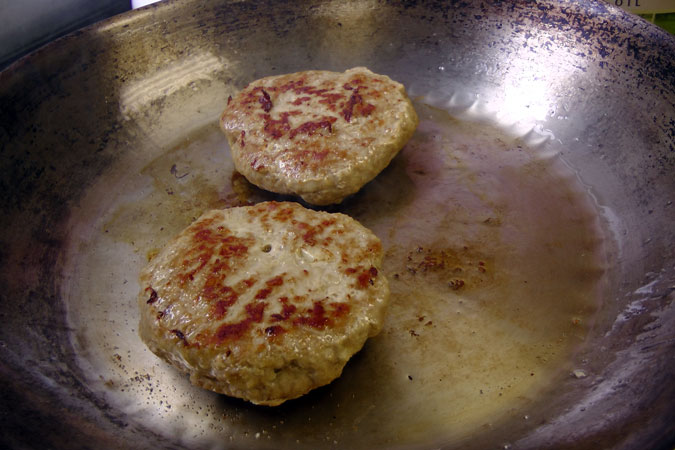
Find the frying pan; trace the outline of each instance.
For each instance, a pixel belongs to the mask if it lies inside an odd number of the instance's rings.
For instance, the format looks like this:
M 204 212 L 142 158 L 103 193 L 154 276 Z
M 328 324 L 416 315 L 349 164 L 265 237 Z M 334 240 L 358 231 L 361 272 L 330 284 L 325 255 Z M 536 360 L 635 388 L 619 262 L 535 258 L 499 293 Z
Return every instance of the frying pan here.
M 600 1 L 536 1 L 209 1 L 172 1 L 126 13 L 64 37 L 23 58 L 0 74 L 1 219 L 0 442 L 7 448 L 563 448 L 671 449 L 675 443 L 675 175 L 675 37 Z M 574 198 L 589 205 L 596 219 L 578 219 L 597 227 L 603 264 L 591 283 L 598 301 L 582 312 L 583 326 L 561 358 L 550 357 L 539 383 L 518 390 L 526 378 L 474 395 L 493 395 L 471 421 L 465 418 L 472 408 L 455 408 L 446 393 L 462 383 L 457 373 L 481 379 L 483 372 L 444 364 L 434 351 L 409 344 L 425 337 L 427 317 L 403 318 L 394 301 L 388 332 L 365 346 L 335 383 L 278 408 L 261 408 L 191 387 L 182 376 L 146 351 L 136 334 L 135 298 L 138 288 L 135 275 L 151 251 L 207 208 L 232 206 L 242 194 L 249 202 L 269 197 L 236 179 L 217 121 L 227 97 L 258 77 L 307 69 L 343 70 L 360 64 L 405 83 L 423 119 L 417 135 L 382 175 L 339 209 L 348 212 L 374 228 L 385 240 L 422 200 L 418 224 L 451 206 L 459 188 L 452 175 L 421 158 L 436 133 L 487 145 L 504 142 L 503 164 L 522 149 L 547 158 L 571 174 L 555 180 L 581 187 Z M 523 323 L 504 300 L 500 315 L 476 318 L 487 326 L 517 323 L 535 332 L 539 322 Z M 434 370 L 454 381 L 430 380 L 430 371 L 405 363 L 426 352 L 434 356 Z M 534 197 L 542 215 L 566 222 L 567 208 L 547 208 L 547 197 Z M 562 314 L 572 290 L 545 308 L 542 318 Z M 451 316 L 438 316 L 428 329 L 452 331 Z M 399 255 L 391 241 L 389 258 L 415 257 L 413 240 Z M 503 334 L 485 346 L 485 352 L 511 338 Z M 408 275 L 388 270 L 393 287 Z M 397 335 L 395 327 L 410 319 L 415 325 Z M 411 339 L 397 352 L 393 335 Z M 506 139 L 480 140 L 503 131 Z M 472 212 L 451 226 L 472 222 Z M 436 196 L 416 198 L 423 189 Z M 542 278 L 556 280 L 556 270 Z M 475 355 L 484 368 L 492 364 Z

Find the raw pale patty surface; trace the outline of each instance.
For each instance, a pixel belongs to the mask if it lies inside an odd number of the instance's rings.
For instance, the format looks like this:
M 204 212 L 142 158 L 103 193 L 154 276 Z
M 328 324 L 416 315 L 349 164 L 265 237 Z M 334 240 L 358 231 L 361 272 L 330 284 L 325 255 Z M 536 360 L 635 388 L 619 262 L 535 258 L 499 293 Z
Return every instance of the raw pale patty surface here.
M 273 406 L 302 395 L 337 378 L 350 357 L 361 349 L 368 337 L 376 335 L 381 329 L 389 295 L 388 283 L 381 271 L 382 249 L 380 241 L 373 233 L 346 215 L 313 211 L 291 202 L 266 202 L 255 205 L 207 212 L 171 241 L 140 273 L 141 290 L 138 301 L 141 314 L 139 330 L 142 339 L 154 353 L 189 374 L 192 384 L 259 404 Z
M 221 126 L 227 137 L 236 169 L 255 185 L 276 193 L 297 195 L 309 203 L 322 205 L 341 202 L 345 197 L 356 192 L 385 168 L 413 134 L 418 123 L 418 118 L 402 84 L 358 66 L 343 73 L 324 71 L 308 71 L 264 78 L 251 83 L 230 100 L 221 118 Z

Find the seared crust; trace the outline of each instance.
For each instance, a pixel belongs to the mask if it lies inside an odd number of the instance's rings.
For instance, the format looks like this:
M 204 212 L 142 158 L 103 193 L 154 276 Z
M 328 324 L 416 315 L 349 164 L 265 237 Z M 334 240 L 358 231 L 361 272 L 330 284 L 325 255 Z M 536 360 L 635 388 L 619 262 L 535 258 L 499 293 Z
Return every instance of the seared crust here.
M 264 78 L 251 83 L 230 100 L 221 118 L 221 126 L 227 137 L 236 169 L 252 183 L 273 192 L 298 195 L 309 203 L 321 205 L 340 202 L 347 196 L 356 192 L 388 165 L 391 160 L 412 136 L 418 123 L 418 118 L 402 84 L 358 66 L 343 73 L 323 71 L 308 71 Z
M 382 247 L 377 237 L 348 216 L 308 210 L 295 203 L 266 202 L 256 205 L 207 212 L 170 242 L 141 272 L 138 302 L 141 313 L 139 332 L 142 339 L 154 353 L 189 374 L 192 384 L 264 405 L 277 405 L 330 382 L 340 375 L 348 359 L 363 346 L 367 338 L 380 332 L 389 294 L 387 279 L 381 274 Z

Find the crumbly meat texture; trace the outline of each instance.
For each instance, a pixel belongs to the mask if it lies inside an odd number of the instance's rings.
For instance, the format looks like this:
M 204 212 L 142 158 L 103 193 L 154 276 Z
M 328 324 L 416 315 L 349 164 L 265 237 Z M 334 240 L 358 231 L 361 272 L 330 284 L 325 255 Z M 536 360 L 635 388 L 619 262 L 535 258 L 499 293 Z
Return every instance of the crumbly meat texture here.
M 361 349 L 367 339 L 381 330 L 389 295 L 387 279 L 381 272 L 382 248 L 379 239 L 370 231 L 346 215 L 313 211 L 291 202 L 268 202 L 255 205 L 207 212 L 171 241 L 141 272 L 138 302 L 140 310 L 139 334 L 152 352 L 190 375 L 191 382 L 204 388 L 260 404 L 273 406 L 302 395 L 337 378 L 350 357 Z
M 418 124 L 418 118 L 402 84 L 358 66 L 343 73 L 324 71 L 308 71 L 264 78 L 251 83 L 234 97 L 230 97 L 220 123 L 229 143 L 235 167 L 241 173 L 253 184 L 276 193 L 297 195 L 309 203 L 320 205 L 339 203 L 347 196 L 354 193 L 384 169 L 412 136 Z

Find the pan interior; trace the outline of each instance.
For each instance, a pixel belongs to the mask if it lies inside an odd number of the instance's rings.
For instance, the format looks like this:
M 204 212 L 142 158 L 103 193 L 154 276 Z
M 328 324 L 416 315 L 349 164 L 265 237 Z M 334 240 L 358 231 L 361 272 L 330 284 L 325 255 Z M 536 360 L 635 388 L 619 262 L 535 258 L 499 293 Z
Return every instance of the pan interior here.
M 385 251 L 384 271 L 390 281 L 392 300 L 384 330 L 350 361 L 341 377 L 332 384 L 276 408 L 257 407 L 191 386 L 185 376 L 153 356 L 137 337 L 137 275 L 143 265 L 169 239 L 206 210 L 281 198 L 253 187 L 234 171 L 226 141 L 215 123 L 227 92 L 196 93 L 186 112 L 211 118 L 189 130 L 171 130 L 171 117 L 165 117 L 165 130 L 153 129 L 154 136 L 173 136 L 171 143 L 159 145 L 149 133 L 140 133 L 134 147 L 95 183 L 71 215 L 63 288 L 71 338 L 86 385 L 112 407 L 126 413 L 128 418 L 174 441 L 193 446 L 220 447 L 232 441 L 245 447 L 308 447 L 354 446 L 362 448 L 459 443 L 479 447 L 484 440 L 508 443 L 510 434 L 545 417 L 545 395 L 562 379 L 585 376 L 582 363 L 574 355 L 592 325 L 604 285 L 610 241 L 605 220 L 576 174 L 560 156 L 555 144 L 548 136 L 530 132 L 525 136 L 496 125 L 486 117 L 467 117 L 460 111 L 430 106 L 421 95 L 414 100 L 421 122 L 416 134 L 388 168 L 360 192 L 331 210 L 349 214 L 371 229 L 382 239 Z

